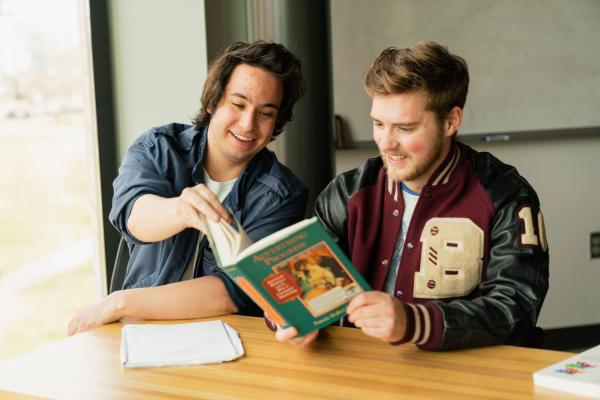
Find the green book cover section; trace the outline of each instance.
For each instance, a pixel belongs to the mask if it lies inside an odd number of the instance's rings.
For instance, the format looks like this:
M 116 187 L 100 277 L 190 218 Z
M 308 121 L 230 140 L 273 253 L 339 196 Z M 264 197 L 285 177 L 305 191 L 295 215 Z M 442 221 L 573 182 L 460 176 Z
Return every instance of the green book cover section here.
M 301 336 L 334 323 L 345 316 L 348 302 L 358 293 L 371 289 L 349 260 L 316 219 L 312 223 L 271 245 L 261 249 L 239 261 L 237 264 L 224 267 L 224 271 L 279 325 L 296 327 Z

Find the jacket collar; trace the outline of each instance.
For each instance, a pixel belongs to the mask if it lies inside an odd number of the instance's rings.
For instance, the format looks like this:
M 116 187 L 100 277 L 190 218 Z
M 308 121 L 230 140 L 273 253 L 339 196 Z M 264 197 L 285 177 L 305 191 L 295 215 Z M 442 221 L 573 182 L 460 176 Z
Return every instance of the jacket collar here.
M 194 126 L 190 126 L 190 127 L 184 130 L 181 134 L 179 142 L 182 149 L 187 151 L 191 150 L 195 139 L 199 136 L 201 141 L 200 145 L 205 148 L 206 138 L 206 129 L 208 128 L 203 128 L 199 129 Z
M 430 178 L 425 187 L 436 186 L 443 184 L 447 184 L 452 176 L 458 165 L 461 158 L 462 151 L 456 140 L 452 140 L 449 151 L 446 157 Z M 395 182 L 388 180 L 387 175 L 382 177 L 384 178 L 386 183 L 387 192 L 395 202 L 401 201 L 402 197 L 400 194 L 402 190 L 401 187 L 401 182 Z M 383 168 L 381 170 L 385 172 Z
M 426 186 L 437 186 L 443 184 L 447 184 L 452 176 L 458 165 L 461 158 L 462 151 L 461 150 L 455 139 L 453 139 L 451 143 L 450 149 L 445 159 L 442 163 L 432 175 L 429 181 Z

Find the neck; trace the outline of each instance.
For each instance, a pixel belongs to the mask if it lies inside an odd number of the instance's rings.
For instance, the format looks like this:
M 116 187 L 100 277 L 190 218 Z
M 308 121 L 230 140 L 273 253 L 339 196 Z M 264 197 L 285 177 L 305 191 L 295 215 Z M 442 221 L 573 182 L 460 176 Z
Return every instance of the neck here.
M 237 178 L 243 171 L 247 164 L 238 164 L 230 162 L 225 159 L 220 159 L 210 152 L 210 146 L 207 147 L 204 162 L 204 168 L 213 181 L 222 182 Z

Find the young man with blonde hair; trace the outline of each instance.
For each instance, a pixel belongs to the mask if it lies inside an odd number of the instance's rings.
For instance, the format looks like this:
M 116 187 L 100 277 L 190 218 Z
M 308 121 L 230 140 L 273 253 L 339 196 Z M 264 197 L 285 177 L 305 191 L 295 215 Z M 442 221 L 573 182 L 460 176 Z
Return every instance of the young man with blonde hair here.
M 468 92 L 469 78 L 466 61 L 435 42 L 424 42 L 405 49 L 388 48 L 380 54 L 365 74 L 364 86 L 372 101 L 371 115 L 374 140 L 380 152 L 380 157 L 368 160 L 359 168 L 342 174 L 335 178 L 316 200 L 315 214 L 375 290 L 355 296 L 348 306 L 348 321 L 368 335 L 391 344 L 414 343 L 423 349 L 438 350 L 497 344 L 527 344 L 535 331 L 535 326 L 548 286 L 548 253 L 543 219 L 537 194 L 523 177 L 512 167 L 503 163 L 488 153 L 480 153 L 457 141 L 456 134 L 463 120 L 463 109 Z M 294 328 L 277 331 L 277 338 L 303 345 L 313 340 L 317 333 L 298 338 Z

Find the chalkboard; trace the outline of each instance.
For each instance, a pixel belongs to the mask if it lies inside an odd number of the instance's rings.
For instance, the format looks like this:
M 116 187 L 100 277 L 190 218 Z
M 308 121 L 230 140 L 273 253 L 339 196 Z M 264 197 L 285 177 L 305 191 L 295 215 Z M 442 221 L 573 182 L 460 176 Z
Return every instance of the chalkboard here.
M 599 130 L 600 124 L 600 0 L 454 0 L 450 1 L 438 0 L 331 0 L 331 21 L 335 111 L 344 121 L 347 142 L 356 143 L 371 141 L 370 100 L 361 87 L 362 75 L 377 55 L 388 46 L 407 47 L 419 41 L 434 40 L 448 47 L 450 51 L 465 58 L 469 66 L 471 81 L 463 126 L 458 135 L 495 135 L 501 137 L 551 132 L 574 133 Z

